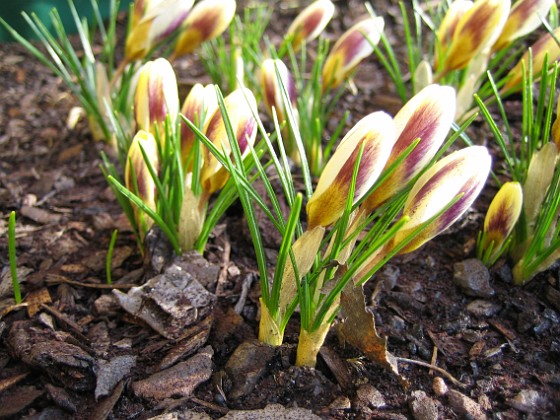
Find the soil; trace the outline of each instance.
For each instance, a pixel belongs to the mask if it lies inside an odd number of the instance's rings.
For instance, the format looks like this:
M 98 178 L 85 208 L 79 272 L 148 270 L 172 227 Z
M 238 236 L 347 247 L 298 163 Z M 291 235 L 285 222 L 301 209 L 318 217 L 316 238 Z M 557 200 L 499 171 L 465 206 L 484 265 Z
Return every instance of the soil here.
M 132 233 L 100 170 L 100 152 L 108 146 L 93 141 L 85 120 L 70 129 L 67 124 L 69 113 L 78 104 L 60 80 L 17 44 L 0 44 L 0 267 L 0 418 L 151 418 L 165 413 L 167 418 L 218 418 L 228 413 L 233 418 L 247 418 L 238 410 L 257 410 L 251 418 L 368 418 L 389 419 L 482 418 L 511 419 L 560 417 L 560 295 L 558 265 L 541 274 L 525 287 L 513 287 L 509 261 L 501 261 L 491 271 L 489 287 L 470 295 L 454 283 L 455 265 L 473 257 L 475 239 L 494 189 L 490 183 L 469 213 L 450 230 L 412 254 L 395 259 L 365 287 L 366 303 L 374 314 L 379 334 L 388 337 L 388 350 L 398 358 L 399 369 L 406 382 L 364 357 L 359 351 L 343 343 L 333 327 L 315 369 L 293 367 L 298 329 L 297 315 L 289 324 L 284 345 L 276 349 L 255 344 L 259 313 L 257 272 L 249 237 L 245 233 L 240 206 L 233 206 L 216 230 L 203 257 L 192 255 L 163 261 L 189 272 L 189 284 L 204 288 L 210 310 L 189 312 L 189 328 L 172 330 L 167 324 L 158 328 L 128 314 L 118 303 L 113 288 L 126 292 L 154 277 L 154 270 L 138 252 Z M 342 108 L 351 110 L 350 126 L 366 113 L 396 105 L 382 69 L 370 58 L 357 74 L 358 95 L 345 94 Z M 7 243 L 7 216 L 14 209 L 17 213 L 17 262 L 26 304 L 15 308 L 11 304 Z M 337 2 L 339 11 L 330 29 L 333 38 L 364 10 L 360 4 Z M 204 76 L 195 56 L 180 64 L 179 79 L 192 81 Z M 112 232 L 119 230 L 112 265 L 113 287 L 106 285 L 105 259 Z M 272 26 L 285 29 L 298 9 L 278 7 Z M 478 144 L 493 142 L 479 121 L 472 126 Z M 157 287 L 149 288 L 151 309 L 158 304 Z M 395 6 L 387 3 L 388 23 L 395 24 Z M 439 366 L 443 372 L 413 363 L 409 359 Z M 520 109 L 515 98 L 507 106 Z M 274 256 L 273 244 L 266 252 Z

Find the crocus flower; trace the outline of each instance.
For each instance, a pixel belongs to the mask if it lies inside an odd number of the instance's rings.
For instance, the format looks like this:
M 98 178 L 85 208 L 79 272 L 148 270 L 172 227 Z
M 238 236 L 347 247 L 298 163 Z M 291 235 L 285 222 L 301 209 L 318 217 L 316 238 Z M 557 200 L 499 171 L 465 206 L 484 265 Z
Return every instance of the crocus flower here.
M 539 77 L 544 65 L 546 56 L 549 64 L 560 59 L 560 46 L 556 40 L 560 38 L 560 26 L 551 33 L 548 33 L 543 36 L 530 47 L 532 55 L 533 76 Z M 507 81 L 501 92 L 508 93 L 512 93 L 520 90 L 522 85 L 523 77 L 523 68 L 529 67 L 529 50 L 521 58 L 517 64 L 512 68 L 506 77 Z
M 304 41 L 309 42 L 318 37 L 332 18 L 335 10 L 334 4 L 329 0 L 316 0 L 303 10 L 294 20 L 288 29 L 285 39 L 290 42 L 294 52 L 298 51 Z
M 473 6 L 473 2 L 470 0 L 455 0 L 450 5 L 436 33 L 437 41 L 435 52 L 435 59 L 434 68 L 438 69 L 442 61 L 442 57 L 444 57 L 450 45 L 459 22 L 465 13 Z
M 137 0 L 134 5 L 131 26 L 131 31 L 127 37 L 125 47 L 125 63 L 143 58 L 157 42 L 172 34 L 183 22 L 191 10 L 192 6 L 194 0 Z
M 551 132 L 551 137 L 552 141 L 556 144 L 557 147 L 560 151 L 560 97 L 558 98 L 557 107 L 556 118 L 552 125 Z
M 509 45 L 516 39 L 530 33 L 540 26 L 554 2 L 554 0 L 518 0 L 512 7 L 504 27 L 498 39 L 495 43 L 492 49 L 495 51 L 501 50 Z
M 344 210 L 350 188 L 355 165 L 361 148 L 363 147 L 363 153 L 359 165 L 353 202 L 358 201 L 374 184 L 386 163 L 396 138 L 396 129 L 392 118 L 384 112 L 375 112 L 363 118 L 349 131 L 327 163 L 319 179 L 317 188 L 307 204 L 308 224 L 308 231 L 319 225 L 326 227 L 336 222 L 341 216 Z
M 511 5 L 511 0 L 477 0 L 470 9 L 465 12 L 459 20 L 453 33 L 453 37 L 449 46 L 442 60 L 441 68 L 437 68 L 443 75 L 453 70 L 461 69 L 466 67 L 473 57 L 491 47 L 500 35 L 506 21 Z
M 257 125 L 254 115 L 256 115 L 256 99 L 250 90 L 246 88 L 240 88 L 229 94 L 225 99 L 225 106 L 240 150 L 243 156 L 249 153 L 251 144 L 253 144 L 256 137 Z M 228 178 L 228 173 L 214 156 L 207 149 L 201 173 L 201 183 L 204 190 L 207 194 L 211 194 L 224 186 Z M 219 108 L 210 119 L 206 131 L 206 135 L 216 147 L 223 150 L 225 154 L 231 153 L 231 147 L 227 134 L 223 116 Z
M 442 144 L 450 129 L 454 119 L 456 103 L 454 88 L 432 84 L 423 89 L 406 103 L 394 118 L 397 139 L 386 165 L 388 167 L 402 156 L 405 151 L 415 140 L 420 139 L 413 151 L 407 156 L 389 176 L 366 200 L 364 205 L 368 213 L 400 191 L 431 161 Z
M 438 235 L 452 224 L 468 209 L 479 194 L 485 183 L 490 170 L 491 158 L 486 148 L 482 146 L 471 146 L 453 153 L 440 160 L 423 174 L 417 181 L 410 192 L 404 205 L 403 214 L 408 220 L 395 236 L 392 241 L 392 247 L 397 246 L 408 239 L 409 235 L 422 225 L 437 215 L 454 200 L 458 197 L 457 201 L 435 219 L 398 252 L 401 254 L 408 253 L 418 248 L 423 244 Z
M 156 141 L 152 134 L 141 129 L 134 137 L 129 149 L 125 169 L 125 184 L 128 189 L 139 197 L 146 206 L 155 211 L 156 209 L 156 187 L 141 150 L 143 149 L 150 164 L 156 172 L 159 165 L 158 151 Z M 145 213 L 134 206 L 134 212 L 141 240 L 153 224 L 153 220 Z
M 138 129 L 149 131 L 155 135 L 155 126 L 162 137 L 164 133 L 164 123 L 167 115 L 169 114 L 172 122 L 176 121 L 178 115 L 179 109 L 178 91 L 176 77 L 170 63 L 166 60 L 161 58 L 145 63 L 140 72 L 134 99 L 134 111 Z
M 540 211 L 550 185 L 553 179 L 558 157 L 558 150 L 554 142 L 548 142 L 538 151 L 534 153 L 529 164 L 525 181 L 523 187 L 523 208 L 527 223 L 530 227 L 533 225 Z
M 272 117 L 272 108 L 274 108 L 280 122 L 285 121 L 287 113 L 283 98 L 281 86 L 277 76 L 277 70 L 282 84 L 286 91 L 293 111 L 296 111 L 296 91 L 294 79 L 285 64 L 280 59 L 265 59 L 261 65 L 261 84 L 263 92 L 263 99 L 268 112 Z
M 341 36 L 335 44 L 327 57 L 322 70 L 322 85 L 323 91 L 337 87 L 347 78 L 349 74 L 360 62 L 374 51 L 374 46 L 379 42 L 384 26 L 384 21 L 382 17 L 374 17 L 362 21 L 354 25 Z
M 173 53 L 174 58 L 193 52 L 201 43 L 215 38 L 222 34 L 227 28 L 235 15 L 236 7 L 236 0 L 202 0 L 194 6 L 184 23 L 184 29 L 180 35 L 175 45 Z
M 492 262 L 502 253 L 502 249 L 514 227 L 521 213 L 523 201 L 523 194 L 521 185 L 517 182 L 507 182 L 501 187 L 489 206 L 485 219 L 481 247 L 483 255 L 492 246 L 490 254 L 486 260 Z
M 212 85 L 203 86 L 202 84 L 195 84 L 189 93 L 184 102 L 181 110 L 181 114 L 198 127 L 204 134 L 206 131 L 206 127 L 210 119 L 218 108 L 218 102 L 215 87 Z M 194 133 L 185 122 L 181 122 L 181 155 L 184 166 L 190 154 L 196 137 Z

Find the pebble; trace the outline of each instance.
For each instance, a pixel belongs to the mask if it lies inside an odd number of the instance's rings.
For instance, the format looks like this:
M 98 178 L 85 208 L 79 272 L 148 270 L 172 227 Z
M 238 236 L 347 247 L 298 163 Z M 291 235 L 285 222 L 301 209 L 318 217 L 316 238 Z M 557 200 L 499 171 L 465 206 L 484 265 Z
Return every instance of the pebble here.
M 320 417 L 314 414 L 311 410 L 302 408 L 287 408 L 279 404 L 270 404 L 263 409 L 259 410 L 233 410 L 220 419 L 225 420 L 241 420 L 264 419 L 288 419 L 299 420 L 297 419 L 306 420 L 320 420 Z
M 438 409 L 437 404 L 434 400 L 427 396 L 425 392 L 420 390 L 412 391 L 412 398 L 409 402 L 409 406 L 412 412 L 414 419 L 419 420 L 438 420 Z
M 346 410 L 351 408 L 351 404 L 350 399 L 346 396 L 340 396 L 336 398 L 329 404 L 329 408 L 332 410 Z
M 476 259 L 467 259 L 454 265 L 454 275 L 453 279 L 456 285 L 462 289 L 467 295 L 477 297 L 487 298 L 493 296 L 495 293 L 494 289 L 490 286 L 490 274 L 488 270 L 480 260 Z
M 522 412 L 529 414 L 533 413 L 544 407 L 545 399 L 538 391 L 532 390 L 522 390 L 512 399 L 508 400 L 508 404 L 514 408 Z
M 480 420 L 487 419 L 487 417 L 480 405 L 476 402 L 470 398 L 463 394 L 455 390 L 450 390 L 447 392 L 449 404 L 454 411 L 460 416 L 466 418 L 470 418 Z
M 367 383 L 362 385 L 357 389 L 356 393 L 356 397 L 354 401 L 354 405 L 357 410 L 361 410 L 365 407 L 370 407 L 376 409 L 382 408 L 386 406 L 385 400 L 383 396 L 373 385 Z
M 501 309 L 501 305 L 487 301 L 479 299 L 477 299 L 468 304 L 466 308 L 468 312 L 478 317 L 491 317 L 497 314 Z
M 435 377 L 433 383 L 432 388 L 435 394 L 440 397 L 446 395 L 448 391 L 448 388 L 443 378 L 439 377 Z

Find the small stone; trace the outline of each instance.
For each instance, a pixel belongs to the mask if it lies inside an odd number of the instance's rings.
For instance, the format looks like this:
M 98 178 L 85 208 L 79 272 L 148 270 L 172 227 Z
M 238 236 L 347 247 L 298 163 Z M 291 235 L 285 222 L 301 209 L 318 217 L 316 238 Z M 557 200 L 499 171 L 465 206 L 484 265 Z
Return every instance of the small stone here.
M 98 315 L 103 316 L 112 316 L 117 314 L 120 310 L 120 306 L 116 297 L 110 294 L 103 294 L 99 298 L 95 300 L 94 305 L 95 310 Z
M 532 390 L 522 390 L 512 399 L 508 400 L 508 404 L 514 408 L 522 412 L 530 414 L 530 413 L 534 413 L 540 409 L 545 405 L 545 399 L 538 391 Z
M 356 393 L 356 397 L 354 401 L 354 405 L 356 409 L 360 410 L 368 406 L 375 409 L 378 409 L 386 406 L 385 400 L 383 396 L 372 384 L 366 383 L 359 387 Z
M 453 279 L 456 285 L 462 289 L 467 295 L 471 296 L 487 298 L 493 296 L 495 292 L 490 285 L 490 274 L 488 270 L 480 260 L 476 259 L 468 259 L 454 264 L 454 275 Z
M 455 390 L 449 390 L 447 394 L 449 403 L 452 409 L 459 415 L 465 418 L 470 418 L 480 420 L 487 419 L 487 417 L 480 405 L 476 402 L 470 398 L 459 392 Z
M 258 381 L 265 373 L 268 369 L 270 363 L 277 353 L 277 348 L 257 341 L 247 341 L 239 345 L 226 364 L 225 371 L 232 383 L 231 391 L 227 397 L 231 399 L 238 399 L 252 392 Z
M 443 378 L 439 377 L 435 377 L 433 383 L 432 388 L 435 394 L 440 397 L 446 395 L 448 391 L 448 388 Z
M 228 412 L 225 416 L 220 419 L 225 420 L 242 420 L 265 419 L 282 419 L 305 420 L 320 420 L 320 417 L 316 416 L 311 410 L 302 408 L 287 408 L 279 404 L 269 404 L 264 409 L 258 410 L 233 410 Z
M 329 406 L 330 410 L 346 410 L 351 408 L 351 403 L 349 398 L 345 396 L 339 396 L 333 400 Z
M 478 317 L 491 317 L 498 313 L 501 309 L 501 305 L 493 303 L 488 301 L 477 299 L 468 304 L 466 308 L 468 312 Z
M 412 399 L 408 402 L 413 415 L 414 419 L 419 420 L 438 420 L 438 410 L 436 402 L 434 400 L 427 396 L 425 392 L 420 390 L 412 391 Z

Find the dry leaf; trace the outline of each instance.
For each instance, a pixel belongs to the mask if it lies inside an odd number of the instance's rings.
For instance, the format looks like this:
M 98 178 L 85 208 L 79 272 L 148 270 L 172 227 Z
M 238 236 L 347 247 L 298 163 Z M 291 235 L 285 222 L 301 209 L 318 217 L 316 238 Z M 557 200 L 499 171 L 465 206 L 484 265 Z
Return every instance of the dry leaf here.
M 36 290 L 29 293 L 25 300 L 28 304 L 27 309 L 27 313 L 30 318 L 34 316 L 38 312 L 39 312 L 41 308 L 41 304 L 51 303 L 52 301 L 49 293 L 46 287 L 41 289 Z
M 369 360 L 382 366 L 395 374 L 398 378 L 403 386 L 407 386 L 408 382 L 404 377 L 399 374 L 397 362 L 394 356 L 387 351 L 387 339 L 379 337 L 376 330 L 373 315 L 366 309 L 364 296 L 362 286 L 356 286 L 350 281 L 341 294 L 341 312 L 343 319 L 340 329 L 340 331 L 344 339 L 353 346 L 362 351 Z

